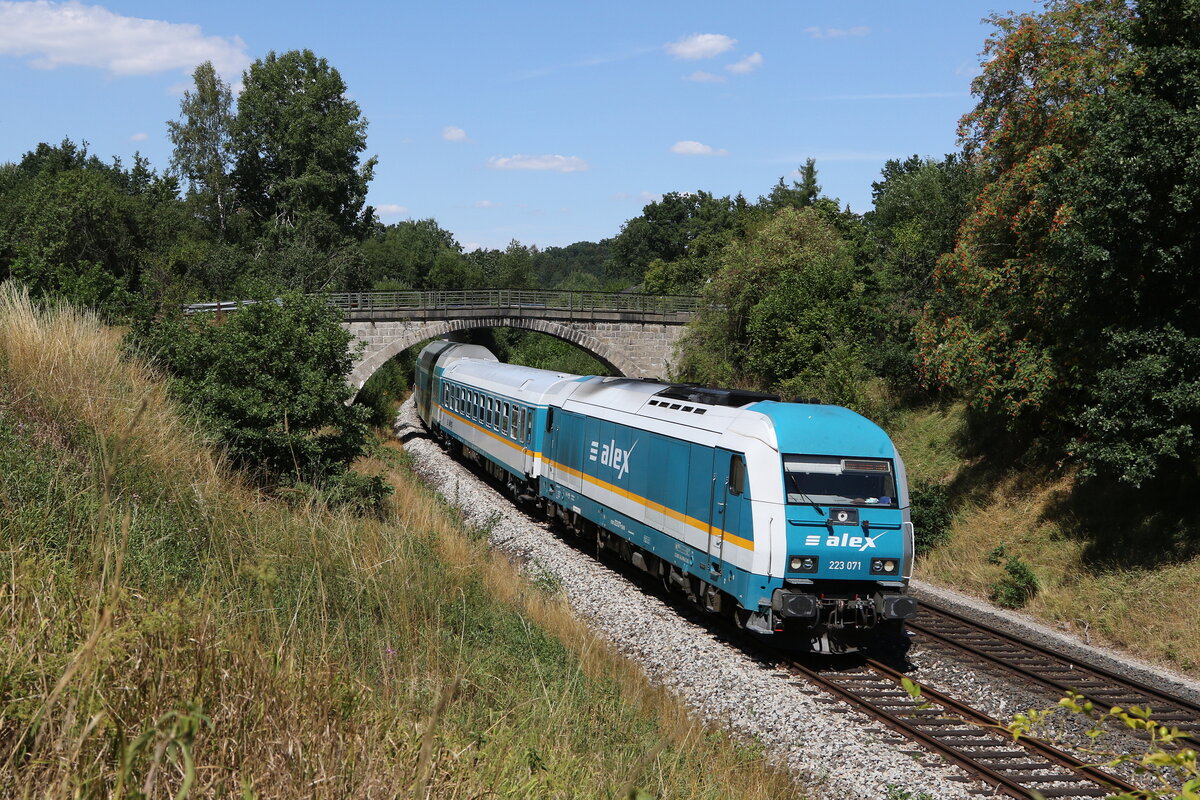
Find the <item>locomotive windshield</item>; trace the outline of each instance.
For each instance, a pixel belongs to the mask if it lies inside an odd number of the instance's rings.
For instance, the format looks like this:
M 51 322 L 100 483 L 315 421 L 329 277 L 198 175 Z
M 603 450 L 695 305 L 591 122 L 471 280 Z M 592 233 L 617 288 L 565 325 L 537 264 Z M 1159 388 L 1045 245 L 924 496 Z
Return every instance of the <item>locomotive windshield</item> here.
M 883 459 L 861 459 L 784 454 L 783 459 L 786 500 L 788 504 L 837 504 L 896 507 L 897 503 L 895 479 L 891 461 Z

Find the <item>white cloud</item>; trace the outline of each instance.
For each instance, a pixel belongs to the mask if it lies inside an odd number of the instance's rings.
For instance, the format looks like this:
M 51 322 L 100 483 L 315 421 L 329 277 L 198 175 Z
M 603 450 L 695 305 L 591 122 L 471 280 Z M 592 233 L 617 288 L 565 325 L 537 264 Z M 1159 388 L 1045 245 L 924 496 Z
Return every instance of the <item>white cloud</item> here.
M 728 151 L 714 148 L 696 141 L 684 140 L 675 143 L 670 149 L 674 154 L 689 156 L 723 156 L 728 155 Z
M 442 129 L 441 138 L 446 141 L 467 141 L 468 137 L 464 129 L 454 126 L 447 126 Z
M 763 58 L 760 53 L 756 52 L 733 64 L 728 65 L 724 68 L 729 72 L 740 75 L 750 73 L 763 65 Z
M 59 3 L 37 0 L 33 2 L 12 2 L 0 0 L 0 55 L 31 56 L 30 65 L 40 69 L 52 69 L 62 66 L 81 66 L 105 69 L 115 75 L 144 75 L 177 69 L 188 71 L 208 59 L 222 75 L 236 75 L 250 63 L 245 44 L 239 37 L 204 36 L 199 25 L 176 23 L 118 15 L 100 6 L 90 6 L 76 1 Z
M 693 60 L 711 58 L 726 52 L 734 47 L 736 40 L 728 36 L 720 34 L 695 34 L 690 36 L 686 36 L 675 42 L 664 45 L 664 49 L 671 55 L 678 59 L 685 60 Z
M 375 209 L 381 216 L 396 217 L 406 214 L 409 210 L 407 207 L 396 204 L 383 204 L 375 206 Z
M 725 83 L 726 79 L 722 76 L 703 71 L 695 71 L 683 79 L 696 82 Z
M 502 204 L 498 202 L 489 200 L 482 200 L 474 202 L 473 207 L 481 209 L 499 208 Z
M 134 134 L 130 138 L 131 141 L 139 142 L 148 140 L 149 136 L 146 132 L 139 132 Z
M 831 28 L 809 27 L 804 29 L 804 32 L 809 34 L 811 38 L 828 38 L 861 37 L 868 35 L 870 32 L 870 28 L 865 26 L 856 26 L 848 28 Z
M 491 157 L 487 163 L 488 167 L 495 169 L 519 169 L 540 171 L 579 172 L 588 170 L 590 167 L 585 160 L 576 156 L 548 155 L 526 155 L 519 154 L 509 157 Z

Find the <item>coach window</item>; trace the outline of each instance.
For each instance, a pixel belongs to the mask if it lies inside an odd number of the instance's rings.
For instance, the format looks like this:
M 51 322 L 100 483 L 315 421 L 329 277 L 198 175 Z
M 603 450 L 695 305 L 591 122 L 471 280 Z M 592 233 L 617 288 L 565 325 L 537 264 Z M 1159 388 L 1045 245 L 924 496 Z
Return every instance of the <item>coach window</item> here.
M 525 441 L 527 445 L 532 443 L 533 414 L 528 414 L 526 420 L 526 430 Z
M 731 455 L 729 470 L 729 490 L 731 494 L 737 495 L 741 495 L 745 490 L 746 469 L 744 460 L 741 455 Z

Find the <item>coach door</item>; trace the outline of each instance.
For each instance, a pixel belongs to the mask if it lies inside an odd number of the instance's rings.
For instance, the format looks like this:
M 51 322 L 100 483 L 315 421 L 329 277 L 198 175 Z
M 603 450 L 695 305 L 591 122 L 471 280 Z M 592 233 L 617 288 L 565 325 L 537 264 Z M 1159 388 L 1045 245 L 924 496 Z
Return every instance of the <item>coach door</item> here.
M 725 556 L 726 541 L 731 536 L 739 538 L 746 483 L 745 459 L 744 455 L 717 448 L 715 459 L 710 522 L 709 551 L 713 572 L 719 572 Z

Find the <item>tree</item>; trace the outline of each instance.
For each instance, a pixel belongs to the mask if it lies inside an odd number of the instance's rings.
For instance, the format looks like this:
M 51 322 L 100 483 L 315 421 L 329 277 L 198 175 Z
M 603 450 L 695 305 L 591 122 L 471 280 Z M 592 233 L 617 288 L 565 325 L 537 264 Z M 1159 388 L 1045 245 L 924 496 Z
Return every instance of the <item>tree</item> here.
M 180 121 L 167 121 L 168 135 L 174 147 L 171 163 L 173 171 L 188 182 L 188 195 L 200 208 L 201 212 L 223 242 L 226 238 L 226 227 L 234 199 L 231 172 L 234 162 L 231 135 L 233 120 L 231 87 L 216 74 L 211 61 L 205 61 L 193 71 L 194 89 L 185 92 L 180 104 Z
M 1061 317 L 1070 330 L 1068 354 L 1083 391 L 1076 451 L 1087 472 L 1138 485 L 1176 470 L 1192 471 L 1200 450 L 1200 298 L 1195 266 L 1200 260 L 1200 0 L 1140 0 L 1127 30 L 1134 53 L 1103 102 L 1089 108 L 1082 122 L 1092 131 L 1088 147 L 1064 178 L 1052 256 L 1069 301 Z
M 784 177 L 780 178 L 767 197 L 761 198 L 759 204 L 772 212 L 786 207 L 795 208 L 801 208 L 813 205 L 820 195 L 821 188 L 817 181 L 817 172 L 814 159 L 810 157 L 799 171 L 801 180 L 792 182 L 790 188 L 785 184 Z
M 991 18 L 998 31 L 985 43 L 983 73 L 972 84 L 977 107 L 963 118 L 959 131 L 969 157 L 978 160 L 988 182 L 959 234 L 955 249 L 940 261 L 934 273 L 935 292 L 917 327 L 921 375 L 928 384 L 955 388 L 977 410 L 1012 420 L 1029 415 L 1053 422 L 1062 418 L 1080 384 L 1062 347 L 1073 347 L 1078 333 L 1063 324 L 1063 311 L 1071 307 L 1071 291 L 1049 254 L 1052 233 L 1063 224 L 1061 196 L 1062 178 L 1089 143 L 1094 130 L 1084 122 L 1089 104 L 1103 102 L 1130 50 L 1121 25 L 1129 14 L 1124 0 L 1051 1 L 1044 13 Z
M 345 378 L 354 363 L 349 347 L 354 338 L 342 327 L 340 315 L 324 301 L 292 293 L 279 299 L 265 297 L 230 314 L 221 325 L 204 316 L 181 320 L 170 316 L 142 334 L 141 348 L 171 373 L 173 394 L 194 409 L 203 423 L 220 438 L 237 465 L 259 473 L 268 483 L 312 482 L 338 476 L 358 456 L 367 436 L 365 408 L 346 404 L 352 392 Z
M 425 288 L 428 284 L 428 277 L 433 270 L 439 255 L 446 251 L 461 255 L 462 249 L 451 232 L 440 227 L 434 218 L 420 220 L 407 220 L 387 226 L 363 243 L 363 250 L 370 265 L 372 283 L 383 281 L 398 281 L 413 289 Z M 435 288 L 443 288 L 439 282 Z
M 940 161 L 913 156 L 905 160 L 893 159 L 885 162 L 880 179 L 872 184 L 873 208 L 863 219 L 868 232 L 866 247 L 871 265 L 873 287 L 877 298 L 872 353 L 873 369 L 898 387 L 910 387 L 916 380 L 913 329 L 923 307 L 933 298 L 933 274 L 940 257 L 954 249 L 957 234 L 982 186 L 977 165 L 960 154 L 950 154 Z
M 699 256 L 698 249 L 719 249 L 737 228 L 736 202 L 729 197 L 717 198 L 708 192 L 700 191 L 695 193 L 667 193 L 662 199 L 646 205 L 641 215 L 626 222 L 621 232 L 613 241 L 613 276 L 637 283 L 641 280 L 651 262 L 658 260 L 669 263 L 689 256 Z
M 135 154 L 133 166 L 126 171 L 118 159 L 107 165 L 87 153 L 87 148 L 66 140 L 58 146 L 41 144 L 9 170 L 0 208 L 0 273 L 20 279 L 37 295 L 62 295 L 76 302 L 116 315 L 127 313 L 143 286 L 143 273 L 148 262 L 183 237 L 188 223 L 180 212 L 175 180 L 156 175 L 141 156 Z
M 498 273 L 492 276 L 493 280 L 490 284 L 499 288 L 518 289 L 532 289 L 535 281 L 533 262 L 537 247 L 526 247 L 514 238 L 499 258 Z
M 253 217 L 262 233 L 280 240 L 301 236 L 319 250 L 343 238 L 362 239 L 371 228 L 373 213 L 365 204 L 368 184 L 374 174 L 375 157 L 360 164 L 360 154 L 365 150 L 367 121 L 361 117 L 358 105 L 346 96 L 346 86 L 338 71 L 306 49 L 277 55 L 274 51 L 250 66 L 243 76 L 244 86 L 231 133 L 235 159 L 234 179 L 240 201 Z
M 818 210 L 784 208 L 745 238 L 728 243 L 719 256 L 719 268 L 704 293 L 711 303 L 685 335 L 681 367 L 682 377 L 708 383 L 751 386 L 807 396 L 820 395 L 827 401 L 854 403 L 854 383 L 867 376 L 855 365 L 863 362 L 857 351 L 854 321 L 859 318 L 864 286 L 856 281 L 851 253 L 833 225 Z

